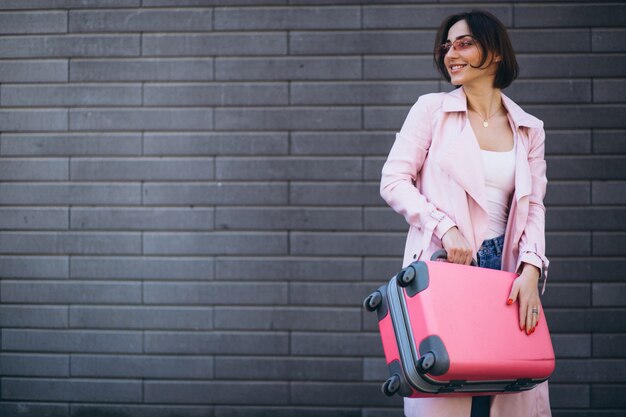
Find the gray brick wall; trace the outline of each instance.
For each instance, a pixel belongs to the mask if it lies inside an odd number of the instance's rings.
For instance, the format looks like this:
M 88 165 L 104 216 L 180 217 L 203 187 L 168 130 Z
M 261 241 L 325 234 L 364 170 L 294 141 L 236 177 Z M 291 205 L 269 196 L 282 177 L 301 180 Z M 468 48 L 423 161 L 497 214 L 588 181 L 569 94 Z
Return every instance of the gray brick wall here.
M 443 16 L 472 7 L 459 1 L 253 0 L 0 0 L 0 415 L 50 417 L 134 416 L 167 417 L 388 417 L 400 415 L 401 399 L 383 397 L 378 386 L 387 375 L 374 317 L 360 310 L 361 299 L 399 268 L 406 226 L 378 197 L 379 170 L 408 109 L 420 94 L 450 89 L 436 75 L 429 56 L 435 29 Z M 626 5 L 622 2 L 509 1 L 480 3 L 505 21 L 519 55 L 521 78 L 506 92 L 545 122 L 547 131 L 548 189 L 547 240 L 552 266 L 544 301 L 558 359 L 551 390 L 554 417 L 616 417 L 626 414 L 626 48 Z

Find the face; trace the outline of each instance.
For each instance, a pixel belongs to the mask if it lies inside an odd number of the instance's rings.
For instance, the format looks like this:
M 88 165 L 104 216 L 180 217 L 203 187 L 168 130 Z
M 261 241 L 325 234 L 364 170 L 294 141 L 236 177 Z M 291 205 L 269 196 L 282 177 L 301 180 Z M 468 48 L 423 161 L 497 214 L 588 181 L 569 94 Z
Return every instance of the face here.
M 452 85 L 466 85 L 478 83 L 487 83 L 492 86 L 496 71 L 498 58 L 497 58 L 487 66 L 491 59 L 488 59 L 482 68 L 475 68 L 481 63 L 481 51 L 479 47 L 471 36 L 471 32 L 465 20 L 461 20 L 452 25 L 448 32 L 448 36 L 447 40 L 456 46 L 449 49 L 444 58 L 444 63 L 450 76 Z

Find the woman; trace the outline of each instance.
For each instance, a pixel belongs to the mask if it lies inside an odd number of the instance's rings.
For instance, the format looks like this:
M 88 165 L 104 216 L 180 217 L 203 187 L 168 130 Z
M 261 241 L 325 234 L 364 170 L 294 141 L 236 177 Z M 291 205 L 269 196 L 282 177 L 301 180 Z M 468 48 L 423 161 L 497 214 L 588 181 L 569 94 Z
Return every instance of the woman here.
M 492 14 L 482 11 L 452 15 L 444 21 L 438 31 L 434 56 L 436 65 L 443 77 L 459 88 L 450 93 L 422 95 L 411 109 L 397 137 L 382 171 L 381 195 L 394 210 L 405 217 L 410 226 L 406 243 L 404 261 L 405 266 L 418 259 L 429 259 L 432 253 L 443 246 L 451 263 L 468 264 L 475 257 L 479 266 L 516 272 L 520 275 L 514 282 L 508 299 L 502 301 L 519 310 L 519 328 L 531 337 L 542 310 L 538 289 L 540 276 L 546 277 L 548 262 L 545 256 L 545 208 L 543 204 L 547 181 L 544 154 L 545 135 L 541 121 L 525 112 L 501 92 L 517 77 L 518 67 L 506 29 Z M 524 393 L 480 397 L 405 399 L 405 414 L 409 417 L 466 417 L 470 416 L 513 417 L 551 417 L 547 381 Z

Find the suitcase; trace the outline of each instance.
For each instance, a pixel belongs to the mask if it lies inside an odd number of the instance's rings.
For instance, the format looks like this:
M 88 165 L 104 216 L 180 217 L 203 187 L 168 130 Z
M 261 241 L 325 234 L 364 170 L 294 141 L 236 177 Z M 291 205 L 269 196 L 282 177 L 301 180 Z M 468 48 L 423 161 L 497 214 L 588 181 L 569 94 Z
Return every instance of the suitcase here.
M 414 262 L 365 299 L 363 304 L 368 311 L 377 311 L 381 338 L 390 376 L 382 385 L 382 392 L 389 396 L 396 394 L 405 397 L 465 396 L 515 392 L 532 389 L 535 385 L 548 379 L 555 367 L 554 353 L 545 317 L 541 314 L 535 332 L 529 335 L 519 329 L 518 304 L 506 304 L 516 274 L 508 272 L 431 260 Z M 437 252 L 432 258 L 442 255 Z

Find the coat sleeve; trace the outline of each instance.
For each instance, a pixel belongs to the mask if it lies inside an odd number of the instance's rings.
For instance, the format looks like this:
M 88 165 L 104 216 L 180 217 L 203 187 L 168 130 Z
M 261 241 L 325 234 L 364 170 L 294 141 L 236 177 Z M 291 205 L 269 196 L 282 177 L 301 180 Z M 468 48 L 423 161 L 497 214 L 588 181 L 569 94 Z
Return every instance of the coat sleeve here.
M 547 184 L 546 169 L 546 162 L 544 157 L 545 147 L 545 133 L 543 128 L 533 131 L 530 137 L 530 146 L 528 158 L 532 178 L 531 193 L 529 197 L 529 212 L 525 228 L 521 236 L 519 255 L 516 270 L 520 271 L 523 263 L 527 263 L 535 266 L 539 269 L 544 280 L 542 294 L 545 289 L 545 283 L 547 279 L 547 274 L 549 262 L 545 255 L 545 214 L 546 210 L 543 201 L 545 196 Z
M 380 187 L 380 193 L 383 199 L 398 213 L 404 216 L 407 222 L 412 226 L 425 230 L 424 239 L 429 241 L 433 233 L 440 239 L 445 232 L 456 224 L 444 213 L 436 208 L 419 190 L 416 186 L 417 177 L 421 170 L 428 153 L 432 138 L 432 119 L 428 104 L 430 95 L 420 97 L 411 109 L 400 131 L 396 135 L 395 141 L 382 170 L 382 177 Z

